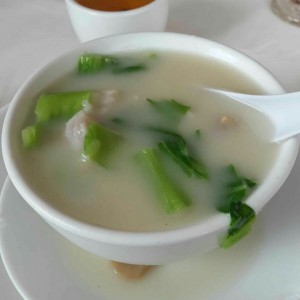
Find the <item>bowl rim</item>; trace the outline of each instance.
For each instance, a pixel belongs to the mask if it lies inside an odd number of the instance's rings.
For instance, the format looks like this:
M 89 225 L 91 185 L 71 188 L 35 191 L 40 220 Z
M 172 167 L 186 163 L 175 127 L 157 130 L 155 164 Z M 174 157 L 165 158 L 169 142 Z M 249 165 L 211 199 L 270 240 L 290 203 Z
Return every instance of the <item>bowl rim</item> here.
M 53 224 L 59 228 L 85 238 L 117 245 L 140 246 L 151 246 L 176 244 L 179 242 L 187 241 L 215 232 L 221 231 L 227 228 L 230 221 L 228 215 L 219 213 L 204 221 L 197 223 L 190 224 L 182 228 L 177 228 L 165 231 L 137 232 L 123 231 L 101 227 L 85 223 L 69 216 L 51 206 L 44 201 L 27 185 L 20 172 L 10 149 L 11 139 L 10 133 L 15 111 L 24 94 L 41 74 L 47 71 L 49 67 L 59 63 L 63 59 L 82 51 L 89 49 L 98 43 L 113 43 L 120 40 L 159 39 L 163 40 L 168 39 L 173 39 L 179 42 L 190 41 L 200 45 L 201 43 L 230 55 L 234 55 L 238 59 L 244 61 L 249 66 L 263 75 L 266 81 L 273 84 L 273 89 L 280 93 L 284 92 L 283 88 L 275 77 L 260 64 L 253 59 L 242 53 L 234 49 L 204 38 L 184 34 L 172 33 L 144 33 L 135 33 L 123 34 L 105 37 L 84 43 L 74 49 L 56 57 L 31 75 L 20 88 L 13 99 L 5 117 L 2 134 L 2 148 L 5 165 L 9 175 L 14 185 L 26 202 L 40 215 L 48 222 Z M 290 172 L 297 156 L 299 142 L 299 138 L 291 138 L 283 143 L 281 147 L 275 164 L 270 170 L 265 182 L 255 191 L 250 196 L 246 201 L 254 210 L 258 213 L 277 191 L 286 179 Z M 267 196 L 264 201 L 258 201 L 259 196 L 263 194 Z M 281 177 L 278 179 L 278 171 L 280 170 Z M 127 48 L 120 51 L 126 52 Z M 273 189 L 269 188 L 272 183 Z

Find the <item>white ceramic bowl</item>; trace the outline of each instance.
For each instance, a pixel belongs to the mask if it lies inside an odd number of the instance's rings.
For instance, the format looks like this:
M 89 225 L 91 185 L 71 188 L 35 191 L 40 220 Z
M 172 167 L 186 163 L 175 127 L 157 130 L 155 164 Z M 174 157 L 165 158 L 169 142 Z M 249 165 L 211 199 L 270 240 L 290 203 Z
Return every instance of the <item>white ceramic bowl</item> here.
M 83 6 L 79 4 L 74 0 L 65 0 L 69 16 L 75 32 L 81 42 L 86 42 L 98 38 L 109 35 L 134 32 L 155 32 L 164 31 L 165 29 L 168 17 L 168 0 L 155 0 L 149 4 L 136 9 L 115 12 L 94 10 Z
M 204 252 L 217 247 L 219 234 L 227 229 L 229 224 L 229 217 L 224 214 L 217 214 L 206 222 L 202 222 L 179 229 L 164 232 L 144 233 L 132 233 L 106 229 L 82 223 L 65 215 L 51 207 L 30 188 L 22 176 L 18 151 L 20 147 L 20 130 L 36 96 L 57 78 L 74 69 L 74 63 L 83 52 L 113 53 L 141 50 L 172 50 L 213 58 L 233 66 L 248 76 L 267 93 L 272 94 L 282 93 L 283 89 L 274 77 L 260 65 L 246 56 L 232 49 L 198 37 L 167 33 L 136 33 L 117 36 L 111 36 L 80 45 L 77 49 L 54 60 L 30 77 L 16 94 L 10 106 L 5 119 L 2 138 L 2 146 L 5 164 L 9 175 L 13 183 L 19 192 L 32 208 L 48 223 L 65 237 L 86 250 L 108 259 L 139 264 L 162 264 L 183 258 L 197 252 Z M 288 140 L 281 145 L 278 157 L 271 169 L 267 178 L 248 198 L 247 203 L 258 213 L 277 191 L 290 173 L 298 151 L 298 139 L 294 138 Z

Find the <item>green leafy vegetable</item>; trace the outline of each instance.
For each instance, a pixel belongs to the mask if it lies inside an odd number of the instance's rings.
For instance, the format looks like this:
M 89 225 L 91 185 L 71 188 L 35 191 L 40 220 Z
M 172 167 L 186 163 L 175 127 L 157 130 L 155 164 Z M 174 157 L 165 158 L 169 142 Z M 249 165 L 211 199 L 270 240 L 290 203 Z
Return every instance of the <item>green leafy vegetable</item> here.
M 137 159 L 142 166 L 144 170 L 146 170 L 147 174 L 150 175 L 150 180 L 155 188 L 158 196 L 163 204 L 164 208 L 167 213 L 173 213 L 181 210 L 186 207 L 190 205 L 190 200 L 184 192 L 179 189 L 178 185 L 173 182 L 168 176 L 162 166 L 162 164 L 157 153 L 155 149 L 145 149 L 137 154 Z
M 105 67 L 110 66 L 118 65 L 119 62 L 118 59 L 113 57 L 105 56 L 99 54 L 95 54 L 91 53 L 93 54 L 85 54 L 80 56 L 78 63 L 78 72 L 81 73 L 94 73 L 102 71 Z
M 148 131 L 151 131 L 160 135 L 159 141 L 160 140 L 166 140 L 175 141 L 182 144 L 183 146 L 187 144 L 186 143 L 183 137 L 179 134 L 175 132 L 168 129 L 163 128 L 154 126 L 144 126 L 143 128 Z
M 169 119 L 176 121 L 177 121 L 190 110 L 190 107 L 182 104 L 172 99 L 165 100 L 161 100 L 157 101 L 147 98 L 148 103 L 152 105 L 156 110 L 157 111 L 162 114 Z
M 256 185 L 254 181 L 248 178 L 240 176 L 235 169 L 234 165 L 230 165 L 226 168 L 224 176 L 227 181 L 224 193 L 218 206 L 218 210 L 225 213 L 229 213 L 230 211 L 231 204 L 244 201 L 251 191 Z
M 78 72 L 82 74 L 88 74 L 97 73 L 107 69 L 111 70 L 113 74 L 133 73 L 143 71 L 147 69 L 147 65 L 140 63 L 133 64 L 131 65 L 121 64 L 121 60 L 119 58 L 102 55 L 100 54 L 91 53 L 89 54 L 84 54 L 79 57 L 78 64 Z
M 35 109 L 35 113 L 37 118 L 37 122 L 43 122 L 56 119 L 62 119 L 72 117 L 76 113 L 82 109 L 86 103 L 91 101 L 92 96 L 92 92 L 88 91 L 80 91 L 76 92 L 67 92 L 41 95 L 37 101 L 37 104 Z
M 227 234 L 220 242 L 220 247 L 224 248 L 228 248 L 232 246 L 240 240 L 250 232 L 252 223 L 255 219 L 255 211 L 250 207 L 247 204 L 243 203 L 252 190 L 256 185 L 256 183 L 248 178 L 240 176 L 233 165 L 229 165 L 226 170 L 225 176 L 230 178 L 227 182 L 224 195 L 218 209 L 222 212 L 230 214 L 231 222 Z
M 163 151 L 165 153 L 172 158 L 172 160 L 178 164 L 181 168 L 188 176 L 189 177 L 197 177 L 200 179 L 208 179 L 208 174 L 203 164 L 192 157 L 188 154 L 188 150 L 187 147 L 180 142 L 168 141 L 163 141 L 159 143 L 159 149 Z
M 122 118 L 116 117 L 115 117 L 111 119 L 112 122 L 117 124 L 121 124 L 121 125 L 125 123 L 125 122 Z
M 97 123 L 93 122 L 89 124 L 84 140 L 84 149 L 83 153 L 84 157 L 96 162 L 100 165 L 106 167 L 109 159 L 114 150 L 121 141 L 121 136 L 114 131 L 108 128 L 102 126 Z
M 111 67 L 119 65 L 119 59 L 115 57 L 106 56 L 105 58 L 104 56 L 104 60 L 105 66 L 113 66 Z
M 220 247 L 225 248 L 225 249 L 229 248 L 235 244 L 239 241 L 251 231 L 251 227 L 255 219 L 255 211 L 250 207 L 246 204 L 241 202 L 233 202 L 230 208 L 230 213 L 231 221 L 229 229 L 226 236 L 220 241 Z
M 201 136 L 201 131 L 202 130 L 199 129 L 195 130 L 195 135 L 199 140 Z
M 150 53 L 149 56 L 150 59 L 156 59 L 158 57 L 157 53 Z
M 179 134 L 175 132 L 165 129 L 151 126 L 147 126 L 146 129 L 160 134 L 158 145 L 159 149 L 170 157 L 189 177 L 196 177 L 200 179 L 208 179 L 208 173 L 205 167 L 201 161 L 197 160 L 191 156 L 186 142 L 184 138 Z
M 32 148 L 36 146 L 39 138 L 40 137 L 41 125 L 39 124 L 34 124 L 36 125 L 29 126 L 25 128 L 21 131 L 21 135 L 24 148 Z
M 143 71 L 147 69 L 145 65 L 141 64 L 135 64 L 137 65 L 125 66 L 118 66 L 113 68 L 112 72 L 115 74 L 117 74 L 130 73 Z

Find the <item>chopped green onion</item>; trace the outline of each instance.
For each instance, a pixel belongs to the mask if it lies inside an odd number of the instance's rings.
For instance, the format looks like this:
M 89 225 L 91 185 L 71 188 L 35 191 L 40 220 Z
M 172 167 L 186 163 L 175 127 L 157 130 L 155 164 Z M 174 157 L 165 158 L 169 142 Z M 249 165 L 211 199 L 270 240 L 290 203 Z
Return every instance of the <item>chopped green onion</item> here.
M 191 204 L 191 201 L 185 193 L 179 189 L 178 185 L 171 181 L 164 169 L 157 153 L 155 149 L 145 149 L 137 154 L 137 159 L 139 162 L 147 172 L 148 175 L 151 175 L 150 178 L 159 198 L 163 204 L 164 208 L 167 213 L 173 213 L 181 210 Z
M 64 92 L 60 93 L 50 94 L 41 95 L 37 101 L 35 112 L 37 118 L 37 122 L 43 122 L 56 119 L 60 119 L 69 118 L 82 109 L 86 103 L 91 101 L 92 96 L 92 92 L 88 91 L 79 91 L 77 92 Z
M 121 138 L 119 134 L 112 130 L 108 128 L 104 127 L 99 124 L 93 122 L 89 124 L 84 140 L 84 149 L 83 156 L 88 159 L 96 162 L 100 165 L 106 167 L 109 159 L 112 153 L 120 142 Z

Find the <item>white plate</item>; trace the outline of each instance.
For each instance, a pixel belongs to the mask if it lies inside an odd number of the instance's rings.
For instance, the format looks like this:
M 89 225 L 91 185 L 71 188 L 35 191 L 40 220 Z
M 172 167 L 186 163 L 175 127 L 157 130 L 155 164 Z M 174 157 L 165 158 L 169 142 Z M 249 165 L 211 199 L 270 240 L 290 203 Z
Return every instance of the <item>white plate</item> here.
M 145 280 L 137 281 L 128 281 L 118 278 L 112 271 L 108 262 L 84 251 L 70 243 L 55 232 L 28 206 L 15 189 L 10 180 L 6 181 L 1 196 L 1 212 L 3 220 L 0 237 L 2 256 L 4 264 L 16 288 L 25 299 L 49 300 L 70 299 L 74 300 L 115 299 L 129 300 L 140 299 L 177 300 L 181 299 L 230 300 L 271 300 L 278 299 L 293 300 L 300 299 L 300 220 L 299 216 L 300 208 L 300 203 L 298 199 L 300 194 L 300 160 L 298 159 L 294 171 L 284 186 L 259 217 L 251 235 L 241 242 L 235 247 L 226 251 L 219 249 L 208 254 L 154 269 Z

